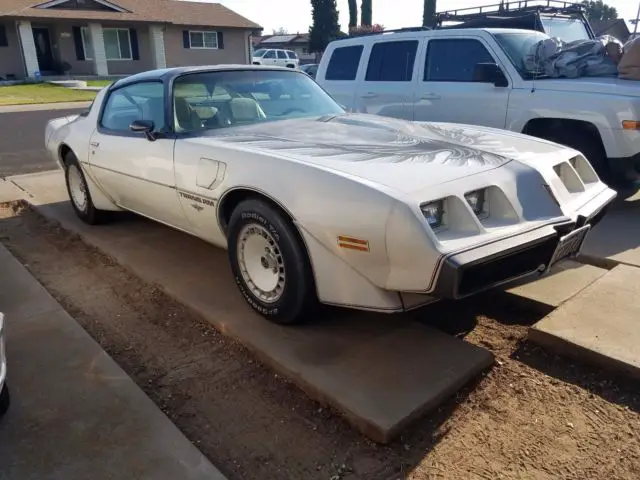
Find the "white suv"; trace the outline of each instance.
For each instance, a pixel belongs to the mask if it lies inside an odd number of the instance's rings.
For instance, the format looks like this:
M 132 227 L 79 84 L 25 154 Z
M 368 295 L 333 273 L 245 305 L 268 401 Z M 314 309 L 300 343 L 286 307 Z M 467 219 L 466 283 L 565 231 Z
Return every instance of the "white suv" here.
M 525 68 L 525 57 L 533 44 L 549 37 L 544 33 L 528 30 L 455 28 L 451 29 L 408 29 L 381 34 L 349 37 L 331 42 L 321 59 L 315 80 L 348 110 L 420 121 L 450 122 L 499 128 L 532 135 L 569 146 L 583 153 L 604 178 L 638 182 L 640 169 L 640 83 L 611 77 L 566 79 L 534 76 Z
M 299 64 L 299 60 L 295 52 L 289 50 L 277 49 L 258 49 L 253 53 L 252 62 L 255 65 L 274 65 L 292 68 L 298 68 Z

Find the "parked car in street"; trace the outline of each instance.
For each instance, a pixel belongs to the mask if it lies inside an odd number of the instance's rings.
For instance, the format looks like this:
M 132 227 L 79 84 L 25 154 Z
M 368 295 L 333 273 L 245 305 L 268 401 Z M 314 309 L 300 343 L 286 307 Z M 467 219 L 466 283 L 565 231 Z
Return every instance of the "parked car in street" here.
M 300 66 L 300 70 L 307 74 L 308 75 L 312 78 L 315 78 L 316 72 L 317 74 L 318 64 L 307 64 Z
M 110 211 L 130 210 L 228 249 L 231 270 L 240 291 L 252 309 L 274 322 L 289 324 L 306 320 L 318 302 L 378 312 L 401 312 L 445 298 L 460 299 L 512 281 L 537 278 L 558 262 L 578 254 L 589 229 L 598 222 L 617 194 L 602 183 L 584 156 L 572 149 L 528 136 L 488 128 L 439 123 L 422 123 L 364 114 L 349 114 L 304 73 L 281 67 L 219 65 L 215 67 L 170 68 L 122 78 L 98 93 L 90 111 L 49 121 L 45 133 L 46 150 L 64 171 L 70 200 L 77 216 L 90 225 L 102 222 Z
M 290 50 L 276 49 L 259 49 L 254 52 L 252 58 L 252 63 L 255 65 L 278 66 L 293 68 L 297 68 L 299 65 L 299 60 L 295 52 Z
M 360 112 L 418 121 L 452 122 L 505 129 L 542 138 L 571 147 L 581 152 L 605 179 L 612 177 L 617 181 L 637 181 L 640 177 L 640 83 L 613 77 L 587 78 L 552 78 L 529 72 L 525 67 L 525 59 L 532 45 L 549 38 L 546 34 L 533 30 L 473 28 L 427 30 L 416 28 L 371 35 L 345 37 L 329 44 L 320 62 L 316 80 L 333 98 L 353 112 Z
M 7 366 L 5 344 L 4 315 L 0 311 L 0 417 L 4 416 L 8 411 L 10 404 L 10 395 L 8 385 L 6 384 Z

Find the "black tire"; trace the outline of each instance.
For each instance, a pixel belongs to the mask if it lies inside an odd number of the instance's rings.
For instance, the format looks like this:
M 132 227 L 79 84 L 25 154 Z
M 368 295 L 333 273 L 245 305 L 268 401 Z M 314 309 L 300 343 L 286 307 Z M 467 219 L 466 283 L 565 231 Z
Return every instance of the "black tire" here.
M 5 383 L 0 394 L 0 417 L 4 416 L 7 412 L 10 406 L 10 394 L 9 389 L 7 384 Z
M 286 68 L 292 68 L 292 69 L 296 67 L 294 66 L 296 65 L 290 64 L 285 65 L 288 67 Z
M 108 218 L 108 212 L 96 209 L 93 203 L 90 192 L 88 188 L 84 173 L 76 157 L 72 152 L 68 152 L 65 156 L 65 181 L 70 202 L 77 216 L 84 222 L 90 225 L 94 225 L 104 223 Z M 74 173 L 74 168 L 80 176 L 80 181 L 83 186 L 86 197 L 86 201 L 84 206 L 77 205 L 72 194 L 72 190 L 70 184 L 70 178 Z
M 240 203 L 232 213 L 228 230 L 228 252 L 233 275 L 240 291 L 249 305 L 258 313 L 274 323 L 285 325 L 301 323 L 308 319 L 317 305 L 317 298 L 314 279 L 310 262 L 306 250 L 292 224 L 276 209 L 260 199 L 249 199 Z M 247 235 L 253 235 L 249 231 L 251 226 L 258 227 L 260 232 L 267 232 L 272 238 L 259 236 L 270 245 L 273 256 L 269 253 L 261 257 L 261 265 L 266 269 L 272 269 L 274 273 L 278 272 L 279 281 L 284 277 L 282 290 L 278 297 L 270 301 L 263 300 L 254 293 L 248 283 L 248 273 L 243 274 L 241 263 L 246 266 L 246 261 L 241 261 L 240 257 L 245 258 L 244 248 L 239 252 L 239 241 Z M 265 258 L 270 254 L 273 261 L 268 268 L 269 263 Z

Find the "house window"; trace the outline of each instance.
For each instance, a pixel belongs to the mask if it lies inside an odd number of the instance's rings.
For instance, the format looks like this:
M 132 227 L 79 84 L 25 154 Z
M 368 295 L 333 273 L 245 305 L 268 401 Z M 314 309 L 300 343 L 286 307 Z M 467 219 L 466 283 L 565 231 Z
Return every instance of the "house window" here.
M 105 52 L 107 60 L 132 60 L 132 55 L 130 31 L 129 29 L 110 28 L 104 28 L 103 32 Z
M 82 44 L 84 52 L 84 60 L 93 60 L 93 51 L 92 40 L 89 28 L 87 27 L 82 27 L 81 32 Z
M 218 49 L 218 36 L 217 32 L 213 31 L 189 31 L 189 43 L 191 49 Z

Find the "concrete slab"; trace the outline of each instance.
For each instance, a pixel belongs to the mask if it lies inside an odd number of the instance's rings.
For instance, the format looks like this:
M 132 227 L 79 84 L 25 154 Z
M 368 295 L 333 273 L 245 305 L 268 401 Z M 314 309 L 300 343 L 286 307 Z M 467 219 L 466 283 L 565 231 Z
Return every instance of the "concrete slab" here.
M 48 293 L 6 249 L 0 245 L 0 310 L 7 312 L 8 383 L 12 393 L 12 405 L 0 428 L 1 479 L 6 480 L 70 480 L 127 478 L 150 479 L 203 479 L 224 480 L 224 476 L 191 444 L 177 428 L 81 327 L 62 309 Z M 25 309 L 24 303 L 40 306 Z
M 618 199 L 603 219 L 589 234 L 585 242 L 582 254 L 586 261 L 593 260 L 593 264 L 599 264 L 599 259 L 605 258 L 614 262 L 640 267 L 640 191 L 632 197 L 625 199 Z
M 0 203 L 15 201 L 23 198 L 23 192 L 17 188 L 15 184 L 9 181 L 4 180 L 0 178 Z
M 508 290 L 509 293 L 532 300 L 553 307 L 557 307 L 574 296 L 607 273 L 606 269 L 600 268 L 590 265 L 583 264 L 573 261 L 566 261 L 559 264 L 546 276 L 536 281 L 517 286 Z
M 618 369 L 640 378 L 640 300 L 640 269 L 623 265 L 619 265 L 571 299 L 532 327 L 529 332 L 530 340 L 553 349 L 562 354 L 589 361 L 605 367 Z
M 53 175 L 32 176 L 12 179 L 36 197 L 31 199 L 42 214 L 81 235 L 86 242 L 95 246 L 145 280 L 156 283 L 174 298 L 196 311 L 223 333 L 237 340 L 315 399 L 335 408 L 363 433 L 378 442 L 388 442 L 413 420 L 438 405 L 494 361 L 489 352 L 412 321 L 406 316 L 375 315 L 327 308 L 323 317 L 309 326 L 287 328 L 272 324 L 255 314 L 245 303 L 232 278 L 225 252 L 195 238 L 156 223 L 137 218 L 97 228 L 84 225 L 76 217 L 67 201 L 63 183 Z

